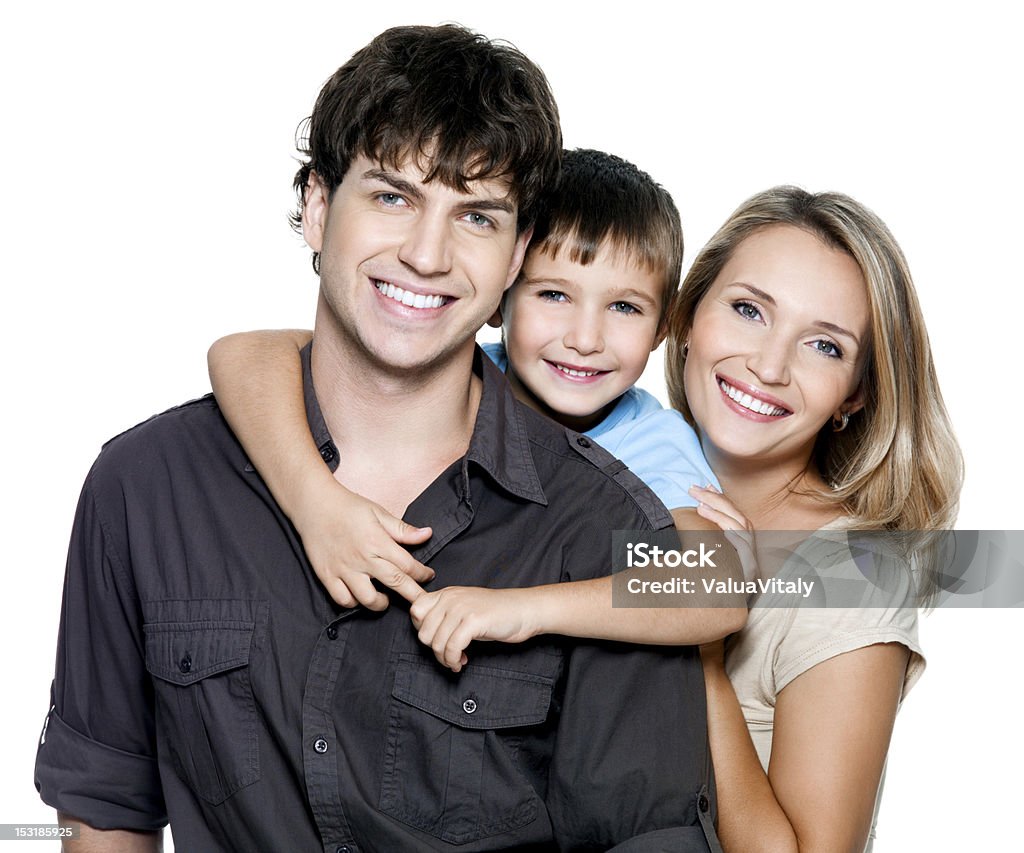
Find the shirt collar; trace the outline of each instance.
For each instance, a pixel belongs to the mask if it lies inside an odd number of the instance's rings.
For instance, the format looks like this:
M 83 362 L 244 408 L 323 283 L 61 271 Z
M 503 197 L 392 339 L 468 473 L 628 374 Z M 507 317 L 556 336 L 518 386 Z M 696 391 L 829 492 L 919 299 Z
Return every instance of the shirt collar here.
M 471 461 L 483 468 L 496 483 L 509 493 L 542 505 L 547 503 L 534 462 L 528 432 L 524 407 L 515 399 L 511 387 L 504 376 L 484 354 L 480 348 L 476 347 L 472 371 L 483 380 L 481 398 L 468 451 L 462 462 L 462 474 L 468 498 L 468 466 Z M 311 342 L 301 351 L 305 407 L 310 430 L 322 457 L 333 473 L 340 463 L 338 452 L 329 432 L 314 390 L 311 368 Z

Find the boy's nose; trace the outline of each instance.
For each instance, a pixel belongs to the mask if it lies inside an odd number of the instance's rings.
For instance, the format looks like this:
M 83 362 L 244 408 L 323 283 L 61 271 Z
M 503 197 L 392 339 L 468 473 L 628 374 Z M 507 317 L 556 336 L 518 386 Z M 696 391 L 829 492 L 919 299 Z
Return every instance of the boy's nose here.
M 420 275 L 428 276 L 446 273 L 451 270 L 451 236 L 447 219 L 443 216 L 425 213 L 415 217 L 409 224 L 399 249 L 398 256 L 400 260 Z
M 602 325 L 599 319 L 584 312 L 579 312 L 573 317 L 572 321 L 563 338 L 563 342 L 566 347 L 585 355 L 602 352 L 604 348 L 604 341 Z

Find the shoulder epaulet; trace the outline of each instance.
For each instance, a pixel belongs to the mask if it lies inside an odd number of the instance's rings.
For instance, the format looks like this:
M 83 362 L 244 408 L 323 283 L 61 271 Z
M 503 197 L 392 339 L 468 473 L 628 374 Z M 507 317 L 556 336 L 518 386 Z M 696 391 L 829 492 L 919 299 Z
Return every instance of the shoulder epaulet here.
M 673 520 L 671 515 L 662 503 L 642 480 L 635 475 L 623 462 L 615 457 L 591 438 L 566 428 L 565 432 L 566 440 L 573 451 L 614 481 L 628 493 L 650 523 L 657 529 L 673 525 Z

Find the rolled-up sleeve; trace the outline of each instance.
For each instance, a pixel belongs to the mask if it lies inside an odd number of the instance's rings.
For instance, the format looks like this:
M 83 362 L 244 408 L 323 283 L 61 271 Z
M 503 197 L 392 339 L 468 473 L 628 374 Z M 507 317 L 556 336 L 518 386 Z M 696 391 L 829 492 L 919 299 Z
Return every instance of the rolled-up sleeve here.
M 152 690 L 145 668 L 141 610 L 132 576 L 122 555 L 126 552 L 127 538 L 116 510 L 101 518 L 93 471 L 81 494 L 72 534 L 65 579 L 55 675 L 49 709 L 37 751 L 34 782 L 44 802 L 99 829 L 156 830 L 168 823 L 156 758 Z

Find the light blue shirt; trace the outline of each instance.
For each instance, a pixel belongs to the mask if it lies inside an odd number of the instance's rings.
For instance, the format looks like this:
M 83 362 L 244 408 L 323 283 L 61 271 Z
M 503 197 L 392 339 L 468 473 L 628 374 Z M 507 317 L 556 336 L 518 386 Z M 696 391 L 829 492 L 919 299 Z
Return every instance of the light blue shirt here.
M 696 507 L 697 503 L 687 492 L 691 486 L 719 485 L 702 452 L 696 433 L 678 412 L 663 407 L 653 395 L 634 386 L 626 391 L 606 418 L 585 433 L 620 460 L 652 490 L 667 508 Z M 503 343 L 491 343 L 482 345 L 483 350 L 504 373 L 507 369 L 507 357 Z

